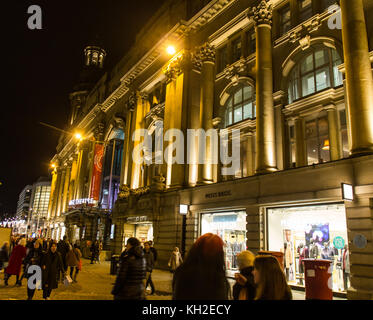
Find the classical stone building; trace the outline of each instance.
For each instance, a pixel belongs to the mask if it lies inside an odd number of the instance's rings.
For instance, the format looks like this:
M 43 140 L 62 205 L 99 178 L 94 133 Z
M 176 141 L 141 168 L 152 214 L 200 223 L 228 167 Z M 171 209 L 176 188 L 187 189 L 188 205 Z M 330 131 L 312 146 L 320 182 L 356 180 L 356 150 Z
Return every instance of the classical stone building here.
M 86 139 L 78 143 L 73 136 L 64 135 L 54 160 L 59 165 L 52 181 L 51 224 L 64 216 L 65 223 L 78 229 L 70 230 L 70 238 L 79 229 L 77 238 L 95 240 L 102 228 L 113 253 L 120 254 L 128 237 L 135 236 L 142 240 L 153 240 L 159 253 L 159 267 L 166 268 L 171 251 L 176 245 L 185 253 L 199 235 L 208 232 L 218 233 L 226 243 L 226 265 L 230 276 L 236 271 L 236 253 L 246 248 L 256 253 L 263 250 L 285 251 L 288 262 L 288 279 L 292 286 L 303 286 L 304 272 L 300 260 L 311 256 L 333 260 L 332 280 L 334 292 L 346 289 L 348 298 L 372 299 L 373 295 L 373 94 L 372 70 L 373 52 L 373 23 L 367 18 L 373 16 L 373 2 L 360 0 L 339 0 L 340 7 L 332 0 L 222 0 L 200 1 L 172 0 L 166 2 L 137 36 L 135 44 L 112 71 L 104 74 L 90 90 L 75 91 L 71 96 L 74 117 L 69 130 L 79 130 Z M 188 129 L 215 129 L 220 137 L 229 134 L 228 147 L 233 149 L 233 129 L 240 129 L 240 163 L 234 172 L 224 173 L 230 164 L 214 161 L 215 154 L 209 137 L 203 150 L 197 143 L 175 156 L 173 140 L 166 137 L 161 146 L 154 145 L 161 128 L 181 130 L 186 138 Z M 94 178 L 94 158 L 98 151 L 104 152 L 106 167 L 100 177 L 99 198 Z M 346 256 L 343 248 L 345 244 L 349 246 L 350 274 L 344 274 L 341 266 Z M 153 148 L 144 150 L 142 133 L 138 129 L 148 129 Z M 353 187 L 353 200 L 344 200 L 349 195 L 342 193 L 342 182 Z M 179 156 L 185 159 L 184 164 L 161 161 Z M 87 199 L 86 208 L 73 208 L 80 199 Z M 145 162 L 141 163 L 135 151 L 142 147 Z M 196 161 L 203 151 L 205 161 L 201 165 Z M 118 160 L 121 166 L 117 171 L 112 164 Z

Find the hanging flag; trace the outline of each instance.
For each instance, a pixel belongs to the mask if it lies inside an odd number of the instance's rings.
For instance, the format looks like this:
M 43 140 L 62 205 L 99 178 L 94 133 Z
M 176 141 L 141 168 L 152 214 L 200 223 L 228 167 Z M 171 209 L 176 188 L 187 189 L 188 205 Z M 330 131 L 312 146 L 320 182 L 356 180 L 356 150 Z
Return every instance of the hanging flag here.
M 98 142 L 95 146 L 92 177 L 91 183 L 90 198 L 95 200 L 97 201 L 99 200 L 100 192 L 101 181 L 102 169 L 104 150 L 104 145 L 102 144 L 98 144 Z

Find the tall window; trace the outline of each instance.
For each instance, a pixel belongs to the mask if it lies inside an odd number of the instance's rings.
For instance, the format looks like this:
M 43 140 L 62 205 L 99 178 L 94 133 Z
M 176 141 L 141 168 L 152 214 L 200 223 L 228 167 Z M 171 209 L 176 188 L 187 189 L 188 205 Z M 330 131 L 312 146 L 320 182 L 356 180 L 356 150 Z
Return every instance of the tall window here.
M 334 49 L 322 47 L 314 49 L 294 67 L 290 75 L 289 88 L 288 87 L 289 104 L 298 99 L 318 92 L 327 88 L 341 86 L 343 82 L 342 74 L 339 72 L 338 67 L 342 62 L 342 61 L 339 55 Z
M 256 53 L 256 36 L 255 27 L 248 32 L 247 33 L 247 39 L 248 51 L 248 55 L 250 55 Z
M 230 98 L 226 101 L 226 115 L 225 120 L 226 126 L 228 126 L 246 119 L 252 119 L 256 118 L 255 101 L 255 89 L 251 86 L 246 86 L 240 85 L 232 94 Z
M 218 72 L 219 72 L 223 71 L 226 66 L 227 66 L 228 62 L 228 51 L 227 46 L 225 46 L 218 50 L 219 59 L 218 68 Z
M 348 137 L 347 128 L 346 113 L 345 109 L 339 111 L 340 127 L 342 142 L 342 147 L 343 157 L 345 158 L 349 157 L 349 152 Z
M 282 35 L 289 31 L 291 27 L 291 16 L 290 5 L 288 4 L 281 9 L 280 9 L 279 13 L 280 27 L 280 35 Z
M 329 141 L 328 130 L 328 121 L 326 115 L 306 122 L 306 141 L 307 151 L 308 165 L 311 165 L 315 163 L 320 163 L 330 161 Z
M 312 0 L 298 0 L 299 8 L 299 14 L 300 22 L 302 22 L 312 17 L 313 13 L 312 8 Z
M 238 61 L 241 57 L 242 52 L 241 37 L 240 37 L 232 41 L 232 62 Z

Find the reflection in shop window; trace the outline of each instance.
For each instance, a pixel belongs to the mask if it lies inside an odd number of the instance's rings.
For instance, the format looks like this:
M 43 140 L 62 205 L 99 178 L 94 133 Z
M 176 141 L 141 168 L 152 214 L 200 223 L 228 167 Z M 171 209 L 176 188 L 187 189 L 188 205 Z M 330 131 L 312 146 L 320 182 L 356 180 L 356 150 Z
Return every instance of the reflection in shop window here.
M 233 277 L 235 272 L 238 270 L 237 261 L 237 254 L 246 249 L 246 211 L 238 211 L 236 212 L 231 212 L 209 213 L 202 214 L 201 221 L 201 235 L 208 233 L 213 233 L 219 235 L 223 240 L 225 244 L 225 262 L 228 276 Z
M 324 259 L 331 260 L 333 291 L 344 291 L 348 289 L 349 275 L 349 263 L 346 257 L 344 245 L 348 244 L 346 218 L 344 204 L 325 204 L 321 205 L 298 207 L 278 208 L 268 209 L 268 250 L 283 252 L 285 260 L 284 269 L 289 284 L 298 285 L 304 285 L 304 268 L 302 260 L 307 258 Z
M 306 122 L 306 143 L 307 151 L 308 165 L 310 165 L 330 161 L 330 152 L 328 130 L 328 122 L 326 116 L 307 121 Z

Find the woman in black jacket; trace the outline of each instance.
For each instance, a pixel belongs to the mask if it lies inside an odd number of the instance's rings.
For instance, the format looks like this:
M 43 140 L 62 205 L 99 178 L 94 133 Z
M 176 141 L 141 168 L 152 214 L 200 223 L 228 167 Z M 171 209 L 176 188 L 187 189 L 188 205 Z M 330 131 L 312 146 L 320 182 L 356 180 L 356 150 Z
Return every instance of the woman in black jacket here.
M 112 293 L 114 296 L 114 300 L 144 300 L 144 280 L 146 276 L 146 262 L 143 250 L 140 245 L 140 241 L 135 238 L 129 238 L 127 242 L 126 249 L 120 256 L 120 264 L 115 284 Z
M 5 269 L 9 260 L 9 251 L 10 247 L 9 246 L 9 242 L 5 241 L 0 249 L 0 270 Z
M 25 268 L 25 272 L 24 274 L 27 280 L 28 279 L 35 273 L 32 272 L 28 273 L 29 269 L 30 266 L 35 265 L 40 267 L 41 265 L 42 260 L 43 256 L 43 251 L 39 241 L 34 242 L 34 246 L 29 252 L 24 260 Z M 33 297 L 35 292 L 35 289 L 31 289 L 27 282 L 27 288 L 28 300 L 32 300 Z M 38 285 L 35 282 L 34 285 Z
M 224 253 L 223 247 L 224 243 L 220 237 L 211 233 L 207 233 L 198 238 L 190 250 L 184 262 L 176 269 L 173 280 L 173 300 L 228 300 L 230 292 L 229 284 L 226 278 L 225 270 Z
M 64 267 L 61 255 L 57 250 L 57 243 L 52 243 L 50 248 L 48 252 L 44 256 L 41 263 L 42 267 L 42 273 L 43 295 L 43 299 L 49 300 L 52 290 L 58 288 L 58 277 L 60 272 L 62 272 L 64 276 L 66 271 Z
M 233 296 L 234 300 L 254 300 L 256 293 L 256 287 L 254 281 L 253 274 L 252 274 L 254 267 L 253 267 L 255 256 L 251 251 L 246 250 L 241 252 L 237 255 L 237 263 L 240 273 L 236 273 L 235 276 L 236 282 L 233 286 Z

